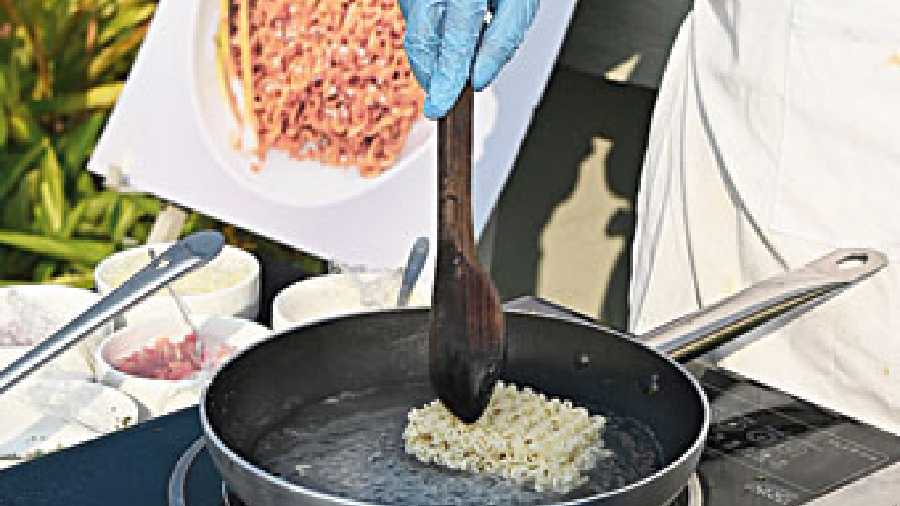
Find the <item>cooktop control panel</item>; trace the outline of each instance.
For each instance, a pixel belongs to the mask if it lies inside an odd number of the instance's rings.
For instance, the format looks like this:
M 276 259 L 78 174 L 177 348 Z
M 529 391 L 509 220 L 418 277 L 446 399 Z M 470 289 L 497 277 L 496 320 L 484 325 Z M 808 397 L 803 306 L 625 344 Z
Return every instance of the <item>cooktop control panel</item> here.
M 706 489 L 706 503 L 716 505 L 768 504 L 788 506 L 802 504 L 833 491 L 841 486 L 873 473 L 900 460 L 900 438 L 842 415 L 828 411 L 766 386 L 755 383 L 719 369 L 707 369 L 698 374 L 710 400 L 712 412 L 710 432 L 700 466 L 700 475 Z M 695 363 L 691 368 L 696 372 L 698 367 Z

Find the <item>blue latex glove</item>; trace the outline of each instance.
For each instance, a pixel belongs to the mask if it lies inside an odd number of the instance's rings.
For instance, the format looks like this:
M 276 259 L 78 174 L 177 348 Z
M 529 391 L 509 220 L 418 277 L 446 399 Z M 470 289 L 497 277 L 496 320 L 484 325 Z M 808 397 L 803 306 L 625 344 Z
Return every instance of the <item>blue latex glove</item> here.
M 411 67 L 419 83 L 427 93 L 424 111 L 427 117 L 434 119 L 444 116 L 456 101 L 471 72 L 472 85 L 479 92 L 491 83 L 519 46 L 538 9 L 540 0 L 398 0 L 407 24 L 404 44 Z M 483 24 L 485 13 L 489 6 L 494 14 L 476 54 L 476 48 Z

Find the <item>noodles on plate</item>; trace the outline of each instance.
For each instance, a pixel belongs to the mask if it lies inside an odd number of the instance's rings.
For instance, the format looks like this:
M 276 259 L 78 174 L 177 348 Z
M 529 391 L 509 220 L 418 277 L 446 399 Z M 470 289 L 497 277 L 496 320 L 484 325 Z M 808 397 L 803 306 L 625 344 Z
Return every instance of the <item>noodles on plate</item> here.
M 279 150 L 298 160 L 315 160 L 332 166 L 355 166 L 362 177 L 375 177 L 390 168 L 400 155 L 413 124 L 421 115 L 424 96 L 411 72 L 403 47 L 404 22 L 396 0 L 221 0 L 228 19 L 222 20 L 218 39 L 219 71 L 226 85 L 229 105 L 241 125 L 242 135 L 234 144 L 264 161 L 269 150 Z

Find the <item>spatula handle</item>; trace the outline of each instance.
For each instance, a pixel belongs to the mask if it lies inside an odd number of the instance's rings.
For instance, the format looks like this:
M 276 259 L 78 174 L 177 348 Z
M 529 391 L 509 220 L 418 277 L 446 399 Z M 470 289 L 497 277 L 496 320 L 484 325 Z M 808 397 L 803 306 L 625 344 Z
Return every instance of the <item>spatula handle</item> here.
M 447 115 L 438 121 L 438 190 L 439 194 L 438 219 L 439 226 L 438 237 L 442 247 L 439 251 L 444 251 L 451 246 L 455 253 L 464 255 L 472 260 L 475 256 L 474 236 L 472 223 L 471 186 L 474 94 L 471 84 L 466 84 L 457 102 Z

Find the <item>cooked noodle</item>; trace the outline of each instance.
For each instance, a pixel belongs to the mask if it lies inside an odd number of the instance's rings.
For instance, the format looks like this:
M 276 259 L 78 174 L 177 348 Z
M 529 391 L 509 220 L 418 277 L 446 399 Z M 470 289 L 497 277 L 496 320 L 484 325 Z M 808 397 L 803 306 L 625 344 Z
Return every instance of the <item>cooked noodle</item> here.
M 520 390 L 514 385 L 498 382 L 483 416 L 475 424 L 467 425 L 458 420 L 439 400 L 409 412 L 408 423 L 403 435 L 406 451 L 424 463 L 433 463 L 453 469 L 498 475 L 532 487 L 539 492 L 548 491 L 567 493 L 589 481 L 585 472 L 595 467 L 598 459 L 611 454 L 603 446 L 602 434 L 607 419 L 598 415 L 591 416 L 586 409 L 574 406 L 571 402 L 547 397 L 528 388 Z
M 403 49 L 404 22 L 396 0 L 230 0 L 228 21 L 230 60 L 221 66 L 231 79 L 240 80 L 241 101 L 239 122 L 249 137 L 240 144 L 263 161 L 270 149 L 282 150 L 297 160 L 317 160 L 330 165 L 356 166 L 363 177 L 374 177 L 385 171 L 395 162 L 403 148 L 414 122 L 420 117 L 424 96 L 412 74 Z

